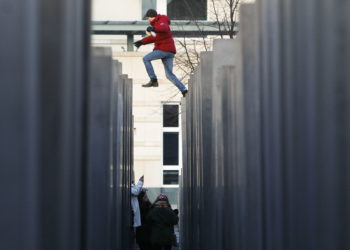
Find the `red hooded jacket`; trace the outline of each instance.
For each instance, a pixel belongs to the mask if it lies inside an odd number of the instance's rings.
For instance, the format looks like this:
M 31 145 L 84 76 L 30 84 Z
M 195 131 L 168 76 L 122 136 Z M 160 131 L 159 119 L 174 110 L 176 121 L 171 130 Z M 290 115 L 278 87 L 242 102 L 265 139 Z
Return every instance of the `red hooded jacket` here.
M 153 27 L 156 34 L 156 36 L 155 37 L 151 36 L 146 37 L 141 40 L 143 45 L 144 44 L 155 43 L 155 46 L 153 50 L 159 50 L 171 52 L 176 53 L 175 43 L 174 42 L 172 32 L 170 28 L 170 24 L 171 22 L 169 18 L 165 15 L 159 15 L 159 13 L 151 23 Z

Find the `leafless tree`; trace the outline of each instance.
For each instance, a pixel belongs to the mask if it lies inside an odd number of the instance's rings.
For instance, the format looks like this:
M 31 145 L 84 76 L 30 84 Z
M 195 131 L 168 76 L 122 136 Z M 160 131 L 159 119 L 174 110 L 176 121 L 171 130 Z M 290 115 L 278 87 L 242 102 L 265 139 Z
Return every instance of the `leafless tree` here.
M 185 5 L 190 14 L 191 19 L 190 21 L 195 23 L 200 35 L 196 37 L 185 36 L 181 38 L 176 39 L 178 51 L 177 56 L 175 60 L 175 64 L 180 72 L 185 82 L 194 71 L 200 60 L 200 53 L 203 51 L 208 51 L 212 50 L 212 41 L 215 39 L 233 39 L 236 34 L 236 25 L 238 17 L 238 9 L 240 0 L 208 0 L 208 10 L 209 8 L 208 16 L 210 20 L 215 20 L 213 25 L 218 29 L 219 33 L 217 36 L 207 36 L 203 31 L 203 26 L 199 20 L 197 20 L 195 15 L 192 10 L 194 9 L 187 0 L 184 0 Z

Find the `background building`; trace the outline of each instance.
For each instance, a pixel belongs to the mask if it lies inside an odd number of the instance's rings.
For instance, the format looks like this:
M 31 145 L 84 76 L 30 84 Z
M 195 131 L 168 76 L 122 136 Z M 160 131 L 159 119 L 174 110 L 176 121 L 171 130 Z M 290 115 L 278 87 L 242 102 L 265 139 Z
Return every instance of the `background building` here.
M 142 57 L 153 50 L 153 45 L 142 46 L 136 51 L 128 51 L 126 35 L 94 35 L 92 40 L 94 46 L 112 46 L 114 58 L 123 63 L 123 72 L 133 79 L 134 144 L 134 161 L 135 181 L 143 174 L 145 177 L 145 186 L 149 188 L 149 195 L 152 200 L 160 192 L 166 193 L 169 197 L 173 206 L 177 206 L 178 198 L 179 176 L 181 172 L 182 165 L 181 130 L 180 126 L 181 122 L 180 105 L 181 94 L 171 82 L 166 79 L 162 63 L 158 61 L 152 62 L 160 84 L 159 88 L 141 88 L 142 84 L 147 83 L 149 79 L 142 61 Z M 185 1 L 177 0 L 130 0 L 126 1 L 118 0 L 94 0 L 93 5 L 93 21 L 115 21 L 120 23 L 127 21 L 142 21 L 144 13 L 150 8 L 156 9 L 158 13 L 168 15 L 172 21 L 216 21 L 223 18 L 227 9 L 226 0 L 189 0 Z M 193 67 L 188 66 L 188 58 L 181 56 L 184 46 L 184 37 L 177 37 L 176 42 L 178 52 L 174 67 L 175 74 L 187 85 L 187 78 Z M 194 63 L 198 63 L 198 53 L 202 50 L 211 50 L 213 35 L 186 40 L 185 44 L 195 50 L 191 55 Z M 141 40 L 142 35 L 133 35 L 133 41 Z M 239 1 L 235 0 L 234 4 Z

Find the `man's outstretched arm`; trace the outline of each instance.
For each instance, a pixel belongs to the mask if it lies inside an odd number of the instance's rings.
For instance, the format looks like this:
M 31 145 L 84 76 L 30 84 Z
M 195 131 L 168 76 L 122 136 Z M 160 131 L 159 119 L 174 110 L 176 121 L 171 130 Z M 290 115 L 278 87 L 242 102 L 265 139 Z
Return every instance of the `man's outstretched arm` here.
M 148 36 L 146 37 L 141 40 L 142 42 L 142 44 L 147 44 L 156 42 L 155 41 L 155 37 L 151 36 Z
M 135 196 L 139 195 L 139 193 L 141 192 L 144 182 L 143 183 L 144 179 L 144 178 L 145 177 L 141 176 L 137 184 L 132 186 L 131 189 L 131 191 L 132 195 L 136 195 Z

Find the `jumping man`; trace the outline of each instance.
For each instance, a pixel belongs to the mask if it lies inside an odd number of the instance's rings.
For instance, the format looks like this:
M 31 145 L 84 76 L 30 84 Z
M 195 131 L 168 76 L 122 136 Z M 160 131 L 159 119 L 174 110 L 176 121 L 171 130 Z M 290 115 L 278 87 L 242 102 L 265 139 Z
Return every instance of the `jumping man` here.
M 145 87 L 158 87 L 158 82 L 151 61 L 161 59 L 165 70 L 166 76 L 181 92 L 184 98 L 188 91 L 184 84 L 179 80 L 173 72 L 173 62 L 176 51 L 175 45 L 170 27 L 170 19 L 165 15 L 157 14 L 156 10 L 150 8 L 145 15 L 151 26 L 147 27 L 147 33 L 155 33 L 155 36 L 150 35 L 134 43 L 137 48 L 138 48 L 142 45 L 153 43 L 155 44 L 153 51 L 143 57 L 144 65 L 145 63 L 146 70 L 150 78 L 150 82 L 141 86 Z

